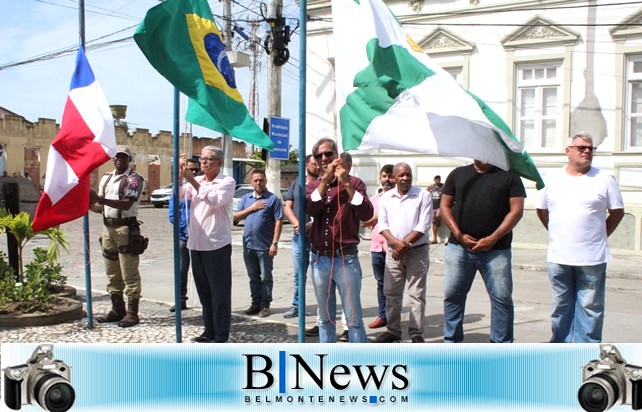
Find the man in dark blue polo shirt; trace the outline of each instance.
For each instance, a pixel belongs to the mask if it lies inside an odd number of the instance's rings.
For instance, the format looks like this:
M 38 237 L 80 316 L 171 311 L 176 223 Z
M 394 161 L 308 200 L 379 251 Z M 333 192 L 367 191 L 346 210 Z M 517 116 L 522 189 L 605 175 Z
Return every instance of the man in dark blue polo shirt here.
M 257 170 L 252 171 L 251 182 L 254 192 L 246 194 L 239 203 L 234 215 L 234 221 L 244 220 L 243 248 L 244 260 L 250 281 L 251 305 L 243 314 L 249 315 L 270 316 L 270 304 L 272 300 L 273 279 L 272 274 L 274 257 L 278 251 L 278 242 L 282 231 L 283 215 L 283 207 L 280 197 L 267 190 L 267 179 L 264 170 Z

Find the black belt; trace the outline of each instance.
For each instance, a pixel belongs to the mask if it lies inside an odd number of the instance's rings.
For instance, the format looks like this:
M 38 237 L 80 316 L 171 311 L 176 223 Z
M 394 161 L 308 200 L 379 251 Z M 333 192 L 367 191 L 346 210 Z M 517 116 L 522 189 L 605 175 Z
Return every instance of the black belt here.
M 348 245 L 338 249 L 332 250 L 328 250 L 322 251 L 311 248 L 311 253 L 319 256 L 328 257 L 337 257 L 343 255 L 358 255 L 358 249 L 357 245 Z
M 107 226 L 112 227 L 127 226 L 137 222 L 137 217 L 117 218 L 108 218 L 104 217 L 103 220 L 104 225 Z

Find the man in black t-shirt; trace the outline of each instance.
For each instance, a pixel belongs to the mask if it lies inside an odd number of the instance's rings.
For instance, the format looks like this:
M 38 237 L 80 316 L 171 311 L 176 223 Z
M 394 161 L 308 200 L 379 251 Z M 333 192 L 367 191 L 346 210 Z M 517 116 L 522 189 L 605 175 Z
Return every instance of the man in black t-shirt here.
M 511 245 L 512 231 L 523 215 L 525 189 L 519 177 L 476 159 L 472 165 L 457 168 L 450 173 L 442 190 L 441 209 L 442 220 L 452 232 L 444 256 L 445 269 L 444 292 L 444 342 L 463 342 L 463 322 L 466 298 L 478 270 L 481 274 L 491 301 L 490 342 L 513 342 L 514 308 L 512 298 Z

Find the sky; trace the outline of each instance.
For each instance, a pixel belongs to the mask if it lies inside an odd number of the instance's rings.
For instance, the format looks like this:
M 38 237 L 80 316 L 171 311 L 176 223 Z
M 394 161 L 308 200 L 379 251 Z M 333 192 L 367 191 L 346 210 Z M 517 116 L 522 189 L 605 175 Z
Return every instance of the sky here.
M 77 0 L 1 0 L 0 5 L 0 39 L 0 106 L 37 123 L 38 118 L 54 119 L 60 123 L 75 63 L 76 51 L 43 61 L 42 57 L 79 45 L 79 17 Z M 173 86 L 152 68 L 132 38 L 133 33 L 148 9 L 158 4 L 158 0 L 85 0 L 85 35 L 87 47 L 87 57 L 96 78 L 103 90 L 110 105 L 128 105 L 126 120 L 131 128 L 144 128 L 155 134 L 160 130 L 173 131 Z M 299 34 L 297 29 L 290 44 L 290 60 L 282 68 L 282 117 L 290 118 L 291 142 L 296 145 L 296 132 L 298 128 L 298 88 Z M 232 15 L 237 25 L 249 30 L 249 21 L 261 19 L 258 0 L 233 0 Z M 262 52 L 259 79 L 259 125 L 267 114 L 268 102 L 268 56 Z M 249 68 L 237 68 L 236 75 L 238 88 L 247 105 L 251 81 Z M 300 10 L 293 0 L 284 0 L 284 16 L 288 18 L 287 23 L 294 29 Z M 218 27 L 223 30 L 222 1 L 209 0 Z M 193 125 L 192 134 L 201 137 L 218 137 L 220 133 Z M 181 132 L 188 132 L 189 128 L 184 119 L 187 102 L 186 96 L 181 95 Z M 246 45 L 239 36 L 234 36 L 233 44 L 241 49 Z M 267 25 L 263 24 L 257 33 L 262 39 L 266 35 Z M 94 44 L 101 44 L 100 48 L 92 49 Z M 26 64 L 6 67 L 21 62 Z

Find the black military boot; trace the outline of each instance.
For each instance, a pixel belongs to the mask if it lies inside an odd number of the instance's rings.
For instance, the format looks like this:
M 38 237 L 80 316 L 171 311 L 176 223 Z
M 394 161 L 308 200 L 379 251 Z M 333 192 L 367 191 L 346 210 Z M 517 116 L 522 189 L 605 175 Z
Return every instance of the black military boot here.
M 114 293 L 110 295 L 112 303 L 112 309 L 106 314 L 98 316 L 96 319 L 98 323 L 102 323 L 117 322 L 122 320 L 126 315 L 126 308 L 123 293 Z
M 138 314 L 139 308 L 139 299 L 129 298 L 128 299 L 127 315 L 118 323 L 118 326 L 123 328 L 137 325 L 139 322 L 139 318 Z

